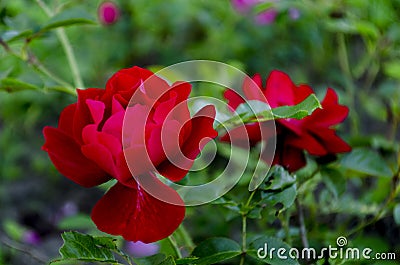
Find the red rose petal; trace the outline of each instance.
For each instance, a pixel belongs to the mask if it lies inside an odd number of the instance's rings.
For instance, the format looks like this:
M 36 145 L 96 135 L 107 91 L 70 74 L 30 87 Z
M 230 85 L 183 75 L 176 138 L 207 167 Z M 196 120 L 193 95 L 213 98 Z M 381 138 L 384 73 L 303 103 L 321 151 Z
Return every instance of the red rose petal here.
M 233 90 L 229 89 L 226 89 L 223 95 L 228 101 L 228 105 L 232 108 L 230 109 L 232 112 L 241 104 L 245 102 L 245 101 L 238 93 Z
M 100 199 L 93 209 L 91 217 L 99 229 L 104 232 L 115 235 L 121 235 L 127 240 L 136 242 L 140 241 L 147 243 L 158 241 L 170 235 L 180 224 L 183 220 L 185 212 L 185 207 L 171 204 L 161 201 L 148 194 L 141 188 L 130 188 L 118 183 L 117 183 Z M 183 203 L 178 194 L 172 189 L 156 180 L 153 179 L 155 188 L 158 188 L 160 193 L 183 205 Z
M 191 133 L 184 143 L 182 147 L 182 153 L 186 158 L 177 158 L 175 161 L 177 165 L 172 164 L 168 160 L 159 165 L 157 168 L 161 175 L 173 181 L 178 181 L 184 177 L 193 163 L 195 159 L 200 152 L 202 148 L 209 141 L 204 141 L 204 139 L 209 140 L 214 138 L 219 134 L 214 130 L 213 125 L 215 114 L 215 108 L 210 105 L 203 107 L 199 112 L 197 112 L 191 121 L 191 127 L 192 125 Z M 203 146 L 199 146 L 202 144 Z
M 290 105 L 294 105 L 295 99 L 294 89 L 297 87 L 293 83 L 288 75 L 280 71 L 273 70 L 267 79 L 265 95 L 272 109 L 279 106 Z
M 76 110 L 76 103 L 75 103 L 68 106 L 61 112 L 59 121 L 58 126 L 58 128 L 68 135 L 72 137 L 73 135 L 73 125 L 74 121 L 73 120 L 74 114 Z
M 43 131 L 46 141 L 43 147 L 44 150 L 47 151 L 53 163 L 60 173 L 80 185 L 86 187 L 92 187 L 101 184 L 110 180 L 110 176 L 93 162 L 82 154 L 79 144 L 73 139 L 60 130 L 52 127 L 45 127 Z
M 335 131 L 333 129 L 325 128 L 319 128 L 319 130 L 316 130 L 312 132 L 315 136 L 325 147 L 330 154 L 341 153 L 347 152 L 351 151 L 351 147 L 344 141 L 338 136 L 337 136 Z

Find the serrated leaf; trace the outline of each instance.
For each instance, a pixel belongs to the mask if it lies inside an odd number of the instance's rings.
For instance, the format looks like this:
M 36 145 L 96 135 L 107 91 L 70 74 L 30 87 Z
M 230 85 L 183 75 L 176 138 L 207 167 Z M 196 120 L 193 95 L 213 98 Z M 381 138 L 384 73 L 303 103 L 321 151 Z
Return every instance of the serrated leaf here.
M 281 190 L 291 185 L 296 182 L 296 176 L 292 175 L 286 170 L 281 166 L 278 165 L 274 165 L 268 173 L 263 182 L 259 187 L 259 189 L 264 190 Z
M 373 176 L 380 177 L 392 177 L 393 173 L 390 168 L 385 161 L 379 154 L 372 150 L 365 148 L 355 148 L 352 152 L 347 154 L 342 157 L 341 162 L 342 167 L 361 173 Z
M 163 261 L 167 259 L 167 256 L 164 254 L 160 253 L 158 254 L 152 255 L 147 257 L 137 258 L 134 259 L 134 262 L 138 265 L 153 265 L 162 263 Z
M 395 219 L 396 224 L 400 226 L 400 204 L 396 204 L 393 211 L 394 221 Z
M 312 94 L 309 96 L 304 100 L 298 104 L 293 106 L 284 106 L 272 109 L 275 118 L 288 118 L 301 119 L 307 116 L 312 114 L 315 110 L 322 107 L 319 101 L 315 95 L 316 94 Z
M 239 105 L 236 110 L 237 115 L 225 121 L 224 120 L 224 124 L 237 124 L 258 122 L 262 122 L 277 119 L 284 119 L 288 118 L 299 119 L 305 118 L 307 116 L 312 114 L 316 109 L 321 108 L 321 105 L 315 94 L 312 94 L 304 100 L 298 104 L 293 106 L 283 106 L 271 109 L 268 104 L 260 101 L 254 100 L 250 100 L 246 102 Z
M 269 192 L 271 191 L 267 192 L 262 192 L 262 203 L 268 203 L 268 202 L 274 205 L 278 203 L 282 203 L 283 207 L 282 210 L 289 208 L 294 202 L 296 198 L 297 194 L 297 192 L 296 185 L 289 186 L 291 187 L 286 188 L 282 191 L 276 192 L 277 191 Z
M 96 23 L 92 18 L 90 14 L 81 9 L 77 8 L 72 8 L 74 9 L 69 9 L 59 13 L 52 17 L 51 19 L 38 31 L 42 33 L 50 30 L 56 28 L 74 25 L 79 24 L 96 24 Z
M 7 77 L 1 80 L 0 81 L 0 90 L 2 90 L 8 92 L 16 92 L 26 90 L 40 90 L 40 88 L 36 86 L 11 77 Z
M 192 264 L 199 258 L 197 257 L 187 257 L 185 258 L 181 258 L 176 260 L 175 262 L 177 265 L 181 265 Z
M 254 258 L 260 262 L 265 263 L 272 265 L 295 265 L 299 264 L 296 260 L 291 258 L 289 255 L 290 246 L 281 240 L 280 239 L 266 236 L 262 236 L 252 241 L 249 245 L 249 249 L 247 252 L 248 255 Z M 281 256 L 288 257 L 285 259 L 277 256 L 279 249 L 284 249 L 285 254 L 281 253 L 280 252 Z M 270 250 L 274 247 L 275 251 Z M 273 253 L 272 257 L 270 256 L 271 252 Z
M 194 264 L 203 265 L 210 264 L 214 264 L 223 261 L 228 260 L 241 254 L 241 249 L 238 243 L 230 239 L 218 237 L 219 238 L 211 238 L 206 240 L 201 243 L 193 250 L 192 255 L 193 256 L 200 258 L 192 262 Z
M 62 257 L 63 258 L 50 262 L 52 263 L 61 261 L 70 260 L 93 261 L 98 262 L 117 263 L 112 251 L 120 252 L 118 248 L 115 243 L 115 239 L 108 237 L 95 237 L 88 235 L 72 231 L 68 232 L 64 232 L 62 236 L 64 243 L 59 251 Z

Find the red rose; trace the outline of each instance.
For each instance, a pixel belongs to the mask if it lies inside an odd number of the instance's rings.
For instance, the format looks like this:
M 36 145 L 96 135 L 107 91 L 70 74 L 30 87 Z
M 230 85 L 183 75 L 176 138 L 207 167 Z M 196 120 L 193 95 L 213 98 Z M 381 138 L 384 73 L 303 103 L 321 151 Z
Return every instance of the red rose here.
M 337 95 L 333 89 L 329 88 L 321 104 L 323 109 L 317 109 L 309 116 L 301 120 L 293 119 L 280 119 L 276 120 L 277 146 L 274 158 L 272 164 L 278 164 L 284 166 L 291 172 L 295 171 L 303 167 L 306 163 L 303 150 L 306 150 L 309 154 L 321 157 L 338 153 L 349 152 L 352 148 L 339 137 L 336 134 L 332 126 L 342 122 L 348 116 L 348 107 L 338 104 L 338 99 Z M 279 71 L 273 70 L 267 80 L 266 84 L 263 88 L 261 76 L 257 73 L 252 79 L 254 83 L 249 80 L 245 80 L 243 90 L 247 100 L 254 100 L 267 101 L 271 108 L 295 105 L 301 102 L 314 92 L 308 85 L 301 85 L 297 86 L 293 83 L 288 75 Z M 250 143 L 254 144 L 261 140 L 261 133 L 260 128 L 269 127 L 263 125 L 269 122 L 264 122 L 260 124 L 256 123 L 245 125 Z M 236 109 L 244 100 L 232 90 L 226 90 L 224 96 L 229 102 L 231 108 Z M 230 141 L 234 137 L 243 137 L 234 134 L 230 136 L 227 134 L 220 139 L 223 141 Z M 268 155 L 262 153 L 261 157 Z
M 199 143 L 203 139 L 216 138 L 216 132 L 212 127 L 214 119 L 214 109 L 207 106 L 196 116 L 191 119 L 185 102 L 190 92 L 190 84 L 186 83 L 175 84 L 171 87 L 163 80 L 155 76 L 150 71 L 136 67 L 119 71 L 110 78 L 105 89 L 92 88 L 78 91 L 78 102 L 68 106 L 62 111 L 57 128 L 49 127 L 44 128 L 45 143 L 43 147 L 58 170 L 69 179 L 85 187 L 92 187 L 114 179 L 119 180 L 95 206 L 92 212 L 92 219 L 101 231 L 115 235 L 121 235 L 126 239 L 132 241 L 153 242 L 169 236 L 183 220 L 185 211 L 182 200 L 174 190 L 163 184 L 154 176 L 153 169 L 157 170 L 166 177 L 175 180 L 183 178 L 189 168 L 182 168 L 178 165 L 170 164 L 161 145 L 159 130 L 164 124 L 179 124 L 184 127 L 169 134 L 170 140 L 179 139 L 179 149 L 190 158 L 195 157 L 200 151 Z M 126 156 L 135 159 L 134 164 L 139 165 L 141 177 L 147 179 L 158 192 L 168 197 L 168 203 L 152 196 L 141 187 L 132 176 L 125 159 L 122 137 L 124 118 L 127 113 L 133 113 L 138 109 L 148 109 L 150 114 L 142 125 L 141 116 L 125 119 L 125 125 L 139 132 L 128 136 L 131 143 L 140 143 L 138 150 L 145 150 L 155 164 L 150 167 L 143 167 L 142 162 L 146 157 Z M 129 100 L 140 89 L 138 100 L 128 107 Z M 147 79 L 151 80 L 151 85 L 144 88 L 143 83 Z

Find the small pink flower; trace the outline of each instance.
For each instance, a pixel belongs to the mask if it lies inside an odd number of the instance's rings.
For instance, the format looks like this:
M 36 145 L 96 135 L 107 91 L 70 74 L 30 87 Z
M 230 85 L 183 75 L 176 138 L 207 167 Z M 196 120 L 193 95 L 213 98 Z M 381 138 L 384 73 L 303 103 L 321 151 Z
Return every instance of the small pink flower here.
M 32 230 L 28 230 L 23 234 L 22 239 L 23 242 L 32 245 L 38 245 L 41 241 L 40 235 L 36 232 Z
M 254 18 L 256 23 L 262 25 L 268 25 L 274 23 L 277 15 L 278 15 L 278 11 L 272 8 L 269 9 L 258 14 L 257 14 L 255 18 Z
M 105 25 L 110 25 L 115 23 L 118 19 L 120 14 L 118 6 L 113 2 L 109 1 L 104 1 L 106 2 L 101 3 L 98 9 L 98 16 L 101 23 Z
M 127 252 L 131 254 L 132 256 L 137 258 L 149 256 L 157 254 L 159 251 L 159 245 L 156 243 L 151 243 L 147 244 L 140 241 L 135 242 L 129 241 L 126 245 Z
M 292 20 L 296 20 L 300 18 L 300 11 L 298 9 L 294 8 L 289 8 L 288 12 L 289 16 Z
M 260 0 L 232 0 L 232 4 L 237 11 L 241 13 L 246 13 L 250 11 L 252 7 L 260 2 Z

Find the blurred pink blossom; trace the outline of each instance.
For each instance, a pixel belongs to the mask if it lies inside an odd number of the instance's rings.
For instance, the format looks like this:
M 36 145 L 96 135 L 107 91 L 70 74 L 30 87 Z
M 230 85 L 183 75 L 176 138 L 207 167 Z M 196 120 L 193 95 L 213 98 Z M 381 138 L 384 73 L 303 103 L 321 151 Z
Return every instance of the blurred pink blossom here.
M 271 24 L 275 22 L 276 17 L 278 14 L 278 13 L 275 9 L 271 8 L 267 10 L 260 13 L 255 16 L 255 21 L 257 24 L 264 25 Z
M 101 23 L 105 25 L 110 25 L 115 23 L 118 19 L 120 14 L 118 6 L 113 2 L 111 1 L 104 1 L 106 2 L 101 3 L 98 9 L 98 16 Z
M 159 251 L 159 245 L 156 243 L 151 243 L 147 244 L 140 241 L 135 242 L 129 241 L 128 241 L 126 245 L 127 252 L 128 252 L 134 257 L 141 257 L 150 256 L 158 253 Z
M 22 239 L 22 241 L 25 243 L 32 245 L 38 245 L 41 241 L 40 235 L 36 232 L 32 230 L 28 230 L 23 234 Z
M 255 23 L 262 25 L 268 25 L 274 23 L 279 13 L 277 9 L 273 5 L 275 4 L 280 0 L 231 0 L 233 7 L 240 13 L 245 14 L 251 12 L 253 8 L 259 4 L 270 2 L 272 6 L 267 9 L 256 14 L 254 18 Z M 289 18 L 293 20 L 297 20 L 300 16 L 300 11 L 295 8 L 288 8 L 288 14 Z

